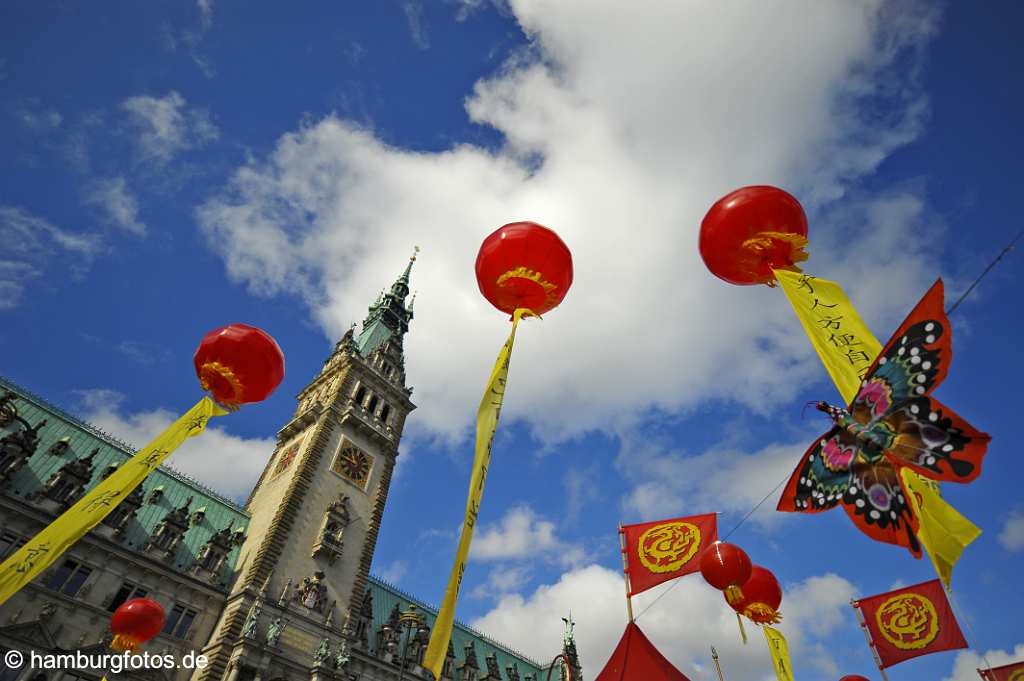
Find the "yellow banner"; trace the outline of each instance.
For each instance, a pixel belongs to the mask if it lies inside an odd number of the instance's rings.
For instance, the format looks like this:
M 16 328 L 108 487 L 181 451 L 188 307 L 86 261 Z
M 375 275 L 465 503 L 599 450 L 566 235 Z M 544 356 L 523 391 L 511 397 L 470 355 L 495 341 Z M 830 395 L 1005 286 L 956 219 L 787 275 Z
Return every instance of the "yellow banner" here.
M 428 647 L 424 657 L 423 667 L 431 671 L 436 679 L 440 679 L 442 669 L 447 653 L 454 621 L 455 607 L 466 565 L 489 466 L 491 447 L 501 410 L 506 385 L 509 362 L 518 323 L 523 316 L 534 316 L 528 309 L 517 309 L 513 316 L 512 330 L 497 358 L 478 410 L 475 445 L 475 454 L 463 524 L 453 567 L 440 610 L 433 627 Z
M 775 269 L 775 274 L 807 334 L 847 405 L 855 398 L 864 375 L 883 348 L 868 329 L 838 284 L 808 275 Z M 901 473 L 909 493 L 912 489 L 920 491 L 920 499 L 911 493 L 913 509 L 919 521 L 918 538 L 928 554 L 940 578 L 949 587 L 952 569 L 965 547 L 982 532 L 940 497 L 939 484 L 904 468 Z M 925 499 L 923 514 L 916 503 Z
M 839 285 L 834 282 L 803 274 L 782 270 L 774 270 L 775 274 L 807 335 L 847 405 L 853 400 L 857 393 L 862 379 L 883 347 L 863 322 Z
M 0 565 L 0 605 L 54 562 L 78 540 L 98 524 L 185 440 L 202 432 L 210 417 L 228 413 L 205 396 L 196 405 L 98 485 Z
M 939 577 L 948 589 L 951 585 L 952 570 L 965 548 L 981 534 L 981 530 L 940 497 L 938 483 L 922 477 L 908 468 L 903 468 L 900 473 L 912 507 L 920 522 L 920 526 L 917 535 L 922 544 L 926 549 Z
M 781 632 L 764 624 L 763 629 L 768 646 L 772 659 L 773 665 L 778 681 L 794 681 L 787 643 Z

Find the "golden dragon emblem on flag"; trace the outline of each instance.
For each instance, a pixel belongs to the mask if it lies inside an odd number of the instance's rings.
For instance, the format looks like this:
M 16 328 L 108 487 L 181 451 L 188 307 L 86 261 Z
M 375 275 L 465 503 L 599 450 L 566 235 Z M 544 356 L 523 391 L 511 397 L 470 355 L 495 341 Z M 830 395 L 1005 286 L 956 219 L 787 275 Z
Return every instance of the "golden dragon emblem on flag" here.
M 933 603 L 921 594 L 913 593 L 902 593 L 886 600 L 876 612 L 876 619 L 879 630 L 887 641 L 898 648 L 905 650 L 915 650 L 923 648 L 933 642 L 939 632 L 938 615 Z
M 637 544 L 637 550 L 641 563 L 650 571 L 656 573 L 674 572 L 690 561 L 695 556 L 701 545 L 702 538 L 700 529 L 691 523 L 675 521 L 656 525 L 648 529 L 641 535 Z

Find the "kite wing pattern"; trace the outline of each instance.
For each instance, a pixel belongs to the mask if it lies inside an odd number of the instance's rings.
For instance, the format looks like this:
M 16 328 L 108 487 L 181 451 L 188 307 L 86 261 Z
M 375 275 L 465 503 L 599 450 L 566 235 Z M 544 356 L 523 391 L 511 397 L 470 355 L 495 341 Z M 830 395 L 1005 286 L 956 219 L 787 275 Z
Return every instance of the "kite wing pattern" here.
M 921 552 L 915 533 L 917 525 L 899 477 L 898 467 L 907 466 L 926 477 L 942 481 L 969 482 L 979 475 L 989 436 L 979 431 L 930 395 L 946 376 L 952 356 L 948 319 L 943 311 L 943 287 L 940 279 L 925 295 L 883 349 L 868 373 L 848 410 L 819 403 L 819 408 L 828 413 L 836 425 L 809 449 L 794 472 L 780 500 L 777 510 L 809 513 L 820 512 L 841 503 L 852 521 L 867 535 L 878 541 L 904 546 L 920 558 Z

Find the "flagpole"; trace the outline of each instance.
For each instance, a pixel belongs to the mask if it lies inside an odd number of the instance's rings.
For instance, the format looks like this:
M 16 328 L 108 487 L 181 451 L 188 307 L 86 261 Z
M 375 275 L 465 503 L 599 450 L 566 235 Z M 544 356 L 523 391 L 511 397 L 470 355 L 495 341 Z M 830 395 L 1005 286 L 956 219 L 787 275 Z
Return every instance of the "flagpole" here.
M 626 601 L 628 618 L 631 624 L 634 620 L 634 616 L 631 601 L 631 587 L 629 577 L 625 539 L 621 522 L 618 529 L 620 538 L 620 550 L 622 555 L 624 580 L 626 597 Z
M 712 658 L 718 675 L 719 681 L 724 681 L 724 677 L 720 666 L 718 653 L 714 647 L 715 646 L 711 646 Z
M 859 608 L 859 602 L 851 598 L 850 603 L 855 611 L 858 623 L 863 631 L 866 640 L 881 674 L 883 681 L 889 681 L 887 674 L 883 668 L 881 659 L 878 654 L 865 621 Z

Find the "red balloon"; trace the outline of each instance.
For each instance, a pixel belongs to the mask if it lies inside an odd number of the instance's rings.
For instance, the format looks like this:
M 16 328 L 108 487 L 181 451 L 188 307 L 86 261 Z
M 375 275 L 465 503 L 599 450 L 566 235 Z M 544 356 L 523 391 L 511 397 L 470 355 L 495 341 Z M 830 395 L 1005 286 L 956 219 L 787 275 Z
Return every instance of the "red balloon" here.
M 699 240 L 699 250 L 704 263 L 713 274 L 730 283 L 738 285 L 766 284 L 773 287 L 775 279 L 772 269 L 787 269 L 800 271 L 796 264 L 808 258 L 803 248 L 807 243 L 808 226 L 806 216 L 799 202 L 789 193 L 773 186 L 748 186 L 736 190 L 719 199 L 706 214 L 701 224 Z
M 475 268 L 480 291 L 489 302 L 501 311 L 512 315 L 516 309 L 525 308 L 540 316 L 559 305 L 572 284 L 573 270 L 571 252 L 555 232 L 534 222 L 517 222 L 504 225 L 485 239 L 477 256 Z
M 870 681 L 868 678 L 860 675 L 848 675 L 841 678 L 840 681 Z
M 208 390 L 219 403 L 231 407 L 264 400 L 277 388 L 284 376 L 284 356 L 276 341 L 261 329 L 243 324 L 232 324 L 212 331 L 203 338 L 194 356 L 195 369 L 203 389 Z
M 159 633 L 163 628 L 165 616 L 163 608 L 156 601 L 145 598 L 135 598 L 127 601 L 117 608 L 111 618 L 110 628 L 115 635 L 111 645 L 114 650 L 132 652 L 141 644 L 151 639 Z
M 750 578 L 741 586 L 742 596 L 737 602 L 729 604 L 733 609 L 757 623 L 763 624 L 776 623 L 782 620 L 778 611 L 782 598 L 782 591 L 775 576 L 768 570 L 760 566 L 753 565 Z
M 752 566 L 750 559 L 744 551 L 734 544 L 716 541 L 701 554 L 700 567 L 701 573 L 707 582 L 715 588 L 724 591 L 728 603 L 732 603 L 742 599 L 743 595 L 741 587 L 751 576 Z

